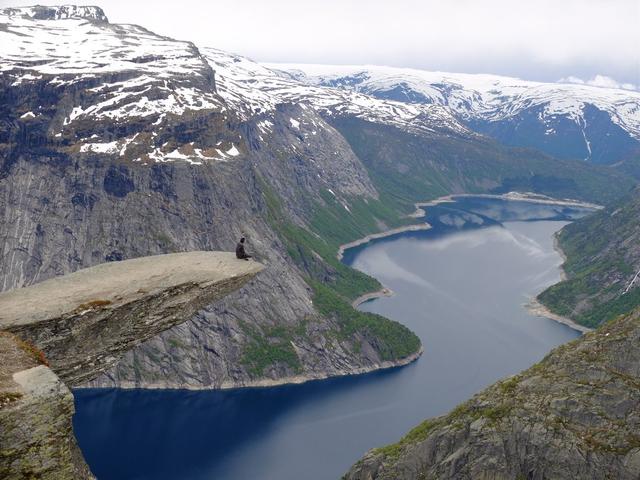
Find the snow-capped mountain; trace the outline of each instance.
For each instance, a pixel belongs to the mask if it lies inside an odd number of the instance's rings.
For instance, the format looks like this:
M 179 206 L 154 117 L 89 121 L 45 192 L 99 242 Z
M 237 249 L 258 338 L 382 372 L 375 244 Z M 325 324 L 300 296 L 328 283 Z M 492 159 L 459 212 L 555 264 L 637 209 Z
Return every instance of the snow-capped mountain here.
M 202 140 L 189 157 L 161 140 L 165 131 L 172 129 L 172 119 L 187 116 L 213 122 L 227 120 L 226 103 L 216 92 L 213 71 L 193 44 L 160 36 L 136 25 L 109 24 L 103 11 L 97 7 L 62 6 L 0 9 L 0 71 L 15 96 L 25 95 L 15 111 L 7 112 L 33 128 L 46 123 L 46 135 L 88 153 L 118 153 L 124 157 L 145 162 L 154 161 L 224 159 L 236 153 L 237 139 L 223 138 Z M 47 99 L 46 104 L 31 105 L 29 101 L 40 88 Z
M 284 103 L 306 104 L 326 116 L 350 116 L 377 123 L 396 126 L 408 131 L 450 133 L 471 135 L 470 131 L 453 117 L 450 110 L 439 105 L 409 104 L 400 101 L 379 99 L 374 96 L 344 89 L 310 85 L 297 80 L 290 75 L 261 65 L 247 58 L 211 48 L 202 48 L 202 53 L 216 73 L 219 94 L 246 117 L 257 114 L 263 114 L 275 110 L 276 105 Z
M 437 105 L 411 105 L 344 90 L 308 85 L 242 57 L 213 49 L 198 49 L 194 44 L 157 35 L 137 25 L 110 24 L 101 8 L 71 6 L 0 9 L 0 71 L 14 91 L 28 92 L 38 85 L 49 93 L 49 103 L 56 109 L 47 112 L 42 104 L 32 107 L 23 101 L 14 113 L 21 122 L 34 126 L 51 115 L 46 134 L 63 142 L 71 142 L 81 153 L 116 154 L 127 159 L 144 163 L 179 161 L 198 163 L 205 161 L 228 161 L 239 154 L 240 137 L 225 136 L 194 138 L 185 146 L 164 138 L 178 118 L 200 119 L 206 122 L 246 121 L 261 117 L 259 127 L 263 134 L 270 130 L 277 104 L 304 104 L 325 115 L 354 117 L 424 133 L 472 135 L 470 131 L 451 115 L 449 110 Z M 291 118 L 291 126 L 298 125 L 302 118 Z M 114 122 L 121 126 L 114 130 Z
M 502 76 L 478 74 L 459 74 L 374 66 L 307 65 L 303 64 L 265 64 L 270 68 L 289 72 L 292 77 L 312 85 L 329 86 L 413 104 L 431 104 L 447 106 L 462 121 L 475 130 L 488 134 L 508 144 L 536 147 L 561 158 L 576 158 L 587 159 L 596 163 L 614 163 L 640 147 L 640 92 L 573 84 L 535 82 Z

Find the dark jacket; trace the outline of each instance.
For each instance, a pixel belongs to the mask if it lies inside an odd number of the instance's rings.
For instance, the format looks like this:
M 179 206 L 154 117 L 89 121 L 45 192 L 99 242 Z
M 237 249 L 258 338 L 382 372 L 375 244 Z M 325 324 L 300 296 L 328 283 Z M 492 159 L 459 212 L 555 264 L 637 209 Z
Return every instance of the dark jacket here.
M 245 250 L 244 243 L 240 242 L 238 242 L 236 248 L 236 257 L 239 259 L 249 258 Z

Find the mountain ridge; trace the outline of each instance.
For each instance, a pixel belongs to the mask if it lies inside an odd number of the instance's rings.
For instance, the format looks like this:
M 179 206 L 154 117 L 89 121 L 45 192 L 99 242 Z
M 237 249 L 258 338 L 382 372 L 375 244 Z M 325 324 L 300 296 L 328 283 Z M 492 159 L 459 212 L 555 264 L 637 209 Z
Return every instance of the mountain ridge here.
M 393 99 L 413 104 L 432 104 L 445 105 L 470 128 L 514 145 L 535 147 L 561 158 L 574 158 L 587 159 L 595 163 L 612 164 L 633 152 L 640 151 L 640 92 L 578 84 L 537 82 L 489 74 L 460 74 L 391 67 L 306 64 L 264 64 L 271 68 L 282 70 L 298 80 L 314 85 L 331 86 L 366 93 L 379 98 Z M 603 139 L 598 130 L 591 130 L 591 124 L 600 124 L 599 129 L 607 129 Z M 534 132 L 522 134 L 519 130 L 525 127 Z
M 53 6 L 46 6 L 38 5 L 22 7 L 10 7 L 2 9 L 5 14 L 21 16 L 39 20 L 56 20 L 73 18 L 80 19 L 88 19 L 108 23 L 108 19 L 105 14 L 102 8 L 95 6 L 81 6 L 73 4 Z

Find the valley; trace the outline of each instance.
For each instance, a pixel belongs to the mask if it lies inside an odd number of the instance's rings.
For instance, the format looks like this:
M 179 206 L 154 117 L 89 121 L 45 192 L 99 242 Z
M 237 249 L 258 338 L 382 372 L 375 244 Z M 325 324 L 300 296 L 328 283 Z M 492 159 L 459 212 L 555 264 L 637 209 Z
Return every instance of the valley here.
M 208 392 L 93 389 L 77 391 L 75 428 L 82 448 L 97 478 L 226 478 L 230 479 L 339 478 L 366 449 L 394 441 L 426 416 L 445 413 L 480 389 L 505 375 L 513 374 L 542 358 L 552 347 L 579 337 L 579 333 L 550 320 L 530 315 L 525 307 L 526 300 L 559 278 L 559 257 L 552 247 L 552 233 L 571 219 L 584 215 L 589 210 L 553 205 L 466 197 L 457 202 L 427 208 L 427 217 L 419 219 L 434 225 L 430 230 L 403 233 L 345 251 L 344 262 L 375 277 L 394 291 L 394 295 L 362 304 L 359 308 L 402 322 L 418 335 L 426 351 L 417 362 L 406 367 L 357 376 L 273 388 Z M 166 418 L 167 422 L 148 429 L 154 418 Z M 161 459 L 154 453 L 162 450 Z
M 638 305 L 638 162 L 640 158 L 640 94 L 634 90 L 561 82 L 535 82 L 497 75 L 447 73 L 376 66 L 259 63 L 241 55 L 155 33 L 142 26 L 111 22 L 102 8 L 67 5 L 1 8 L 0 19 L 0 292 L 8 296 L 90 268 L 164 254 L 187 255 L 197 251 L 231 251 L 241 235 L 264 271 L 216 301 L 206 301 L 170 327 L 136 334 L 95 369 L 101 342 L 74 344 L 83 334 L 71 328 L 64 351 L 83 351 L 70 373 L 52 352 L 52 375 L 71 379 L 77 408 L 74 427 L 89 466 L 101 478 L 338 478 L 368 449 L 401 439 L 399 443 L 373 450 L 350 470 L 346 478 L 473 478 L 484 474 L 507 478 L 540 478 L 548 471 L 565 478 L 613 469 L 624 479 L 638 470 L 636 420 L 638 364 L 633 343 Z M 580 334 L 563 324 L 535 316 L 523 307 L 536 296 L 545 309 L 594 331 L 562 347 Z M 577 453 L 554 456 L 536 448 L 558 430 Z M 519 450 L 496 448 L 501 442 L 538 452 L 548 463 L 528 463 Z M 58 378 L 55 382 L 65 419 L 72 413 L 70 393 Z M 531 420 L 543 433 L 526 435 L 515 412 Z M 136 418 L 176 420 L 150 430 L 136 423 Z M 526 395 L 545 403 L 550 415 L 538 416 Z M 29 343 L 48 338 L 37 329 L 20 333 Z M 192 451 L 180 445 L 187 431 L 199 445 Z M 215 430 L 204 425 L 217 425 L 229 444 L 211 438 Z M 603 386 L 606 398 L 593 398 L 587 389 Z M 563 278 L 554 241 L 566 256 Z M 268 407 L 243 419 L 242 413 L 264 403 Z M 402 434 L 429 416 L 444 415 L 413 430 Z M 624 398 L 624 405 L 611 405 L 608 394 Z M 142 444 L 165 452 L 160 461 Z M 615 430 L 611 439 L 602 437 L 603 428 Z M 4 444 L 0 467 L 9 465 Z M 578 400 L 566 404 L 561 392 Z M 486 431 L 488 443 L 475 442 Z M 371 299 L 387 287 L 387 296 Z

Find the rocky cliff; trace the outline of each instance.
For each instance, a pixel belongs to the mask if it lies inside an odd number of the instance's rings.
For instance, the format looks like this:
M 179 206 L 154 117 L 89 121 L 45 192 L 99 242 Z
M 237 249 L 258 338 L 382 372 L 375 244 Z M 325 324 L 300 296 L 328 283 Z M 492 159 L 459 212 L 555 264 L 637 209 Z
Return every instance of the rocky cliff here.
M 98 374 L 110 368 L 124 351 L 166 329 L 190 319 L 197 310 L 241 287 L 263 268 L 260 264 L 236 259 L 233 254 L 217 252 L 192 252 L 157 256 L 103 264 L 0 295 L 0 476 L 7 479 L 40 478 L 80 479 L 93 478 L 80 453 L 73 434 L 72 421 L 74 410 L 73 396 L 63 381 L 70 385 L 95 378 Z
M 137 258 L 130 260 L 105 263 L 66 275 L 0 294 L 0 329 L 14 334 L 41 350 L 52 368 L 68 386 L 76 386 L 110 369 L 122 355 L 136 345 L 164 331 L 189 319 L 200 310 L 241 287 L 262 270 L 262 265 L 252 261 L 238 260 L 233 253 L 219 252 L 190 252 Z
M 74 412 L 73 396 L 68 388 L 47 366 L 41 364 L 42 358 L 29 346 L 17 338 L 5 332 L 0 333 L 0 477 L 9 480 L 29 478 L 60 478 L 89 479 L 93 477 L 85 463 L 74 438 L 71 420 Z
M 567 275 L 567 279 L 550 287 L 539 295 L 539 300 L 555 313 L 572 319 L 591 328 L 619 315 L 629 313 L 640 304 L 640 246 L 640 225 L 637 220 L 640 216 L 640 190 L 635 189 L 631 194 L 600 211 L 567 226 L 561 230 L 557 236 L 558 245 L 567 257 L 563 267 Z
M 348 198 L 376 201 L 377 194 L 364 169 L 344 139 L 314 111 L 291 103 L 274 105 L 273 110 L 246 115 L 220 95 L 213 69 L 194 45 L 157 36 L 135 25 L 114 25 L 82 15 L 55 21 L 26 9 L 3 10 L 3 43 L 13 48 L 3 52 L 2 116 L 6 121 L 0 126 L 2 238 L 1 289 L 19 287 L 99 263 L 155 254 L 206 249 L 231 250 L 242 233 L 248 237 L 249 250 L 270 266 L 259 280 L 193 319 L 192 323 L 146 343 L 125 358 L 116 369 L 96 382 L 104 384 L 212 387 L 300 377 L 314 378 L 374 369 L 391 360 L 408 361 L 420 349 L 416 336 L 410 337 L 410 349 L 396 352 L 404 358 L 381 353 L 387 342 L 409 335 L 406 329 L 392 322 L 389 340 L 378 336 L 375 325 L 387 322 L 380 317 L 366 317 L 373 326 L 353 328 L 353 322 L 334 313 L 321 314 L 314 308 L 307 270 L 291 261 L 291 252 L 298 250 L 293 240 L 284 243 L 281 230 L 303 234 L 315 208 L 321 206 L 329 189 L 342 200 L 337 207 L 343 210 Z M 327 263 L 317 254 L 304 259 L 319 280 L 337 280 L 347 270 Z M 378 287 L 374 280 L 350 274 L 360 290 Z M 79 47 L 78 36 L 87 40 Z
M 399 479 L 502 479 L 506 480 L 563 478 L 632 480 L 640 478 L 640 348 L 640 310 L 608 323 L 599 329 L 552 351 L 543 361 L 520 374 L 497 383 L 478 394 L 446 415 L 426 421 L 411 431 L 397 443 L 371 451 L 343 477 L 350 480 Z

